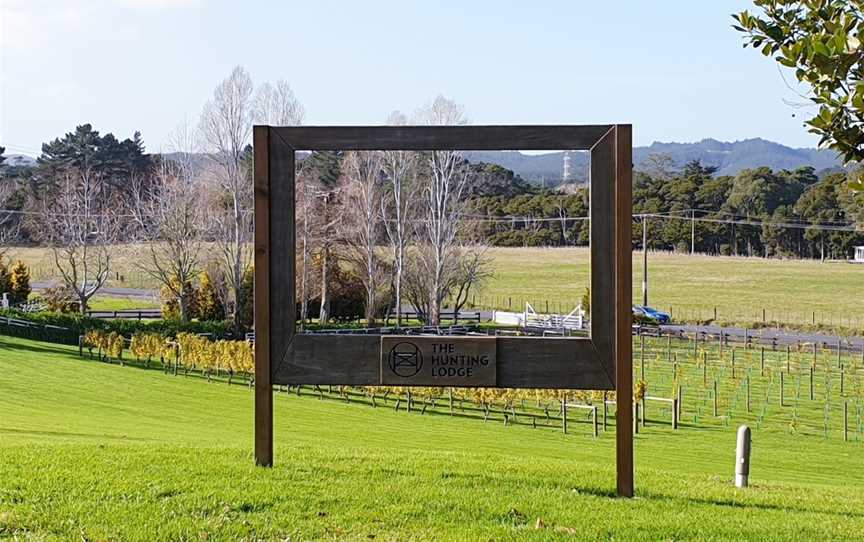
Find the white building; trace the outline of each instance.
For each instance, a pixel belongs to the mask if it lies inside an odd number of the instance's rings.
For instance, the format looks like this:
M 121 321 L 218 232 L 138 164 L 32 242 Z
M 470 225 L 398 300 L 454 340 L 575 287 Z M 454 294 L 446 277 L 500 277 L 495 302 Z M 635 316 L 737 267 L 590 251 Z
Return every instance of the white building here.
M 854 263 L 864 263 L 864 246 L 854 246 Z

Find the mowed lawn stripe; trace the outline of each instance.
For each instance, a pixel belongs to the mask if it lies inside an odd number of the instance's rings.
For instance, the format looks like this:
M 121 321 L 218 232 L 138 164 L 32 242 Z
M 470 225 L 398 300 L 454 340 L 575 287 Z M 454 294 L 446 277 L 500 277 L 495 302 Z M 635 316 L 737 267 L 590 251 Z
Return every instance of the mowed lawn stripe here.
M 614 441 L 611 431 L 594 440 L 585 425 L 576 424 L 570 436 L 552 430 L 414 413 L 278 393 L 276 403 L 276 466 L 272 469 L 254 468 L 251 455 L 252 395 L 247 388 L 77 358 L 77 349 L 1 337 L 0 350 L 0 533 L 63 539 L 74 538 L 140 540 L 196 538 L 225 539 L 331 539 L 384 540 L 633 539 L 852 539 L 864 532 L 860 447 L 808 437 L 755 433 L 752 489 L 743 492 L 731 487 L 735 430 L 651 427 L 637 439 L 637 500 L 614 499 Z

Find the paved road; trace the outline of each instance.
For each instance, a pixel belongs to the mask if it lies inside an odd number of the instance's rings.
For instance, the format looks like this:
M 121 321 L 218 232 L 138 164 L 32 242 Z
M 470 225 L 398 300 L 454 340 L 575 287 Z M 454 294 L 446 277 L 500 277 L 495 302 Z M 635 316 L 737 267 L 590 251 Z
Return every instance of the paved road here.
M 102 295 L 107 295 L 127 297 L 147 299 L 151 299 L 156 296 L 156 292 L 154 290 L 119 287 L 102 287 L 99 292 Z M 55 284 L 48 282 L 34 282 L 31 287 L 35 290 L 43 290 L 55 285 Z
M 800 343 L 815 343 L 829 347 L 835 347 L 841 341 L 845 350 L 849 348 L 856 350 L 864 349 L 864 337 L 859 336 L 849 337 L 842 337 L 814 332 L 771 329 L 767 328 L 757 330 L 734 327 L 724 327 L 713 325 L 689 325 L 674 324 L 661 326 L 665 332 L 693 334 L 694 333 L 707 334 L 716 339 L 721 332 L 735 342 L 743 342 L 746 335 L 751 341 L 769 345 L 777 344 L 777 346 L 796 345 Z

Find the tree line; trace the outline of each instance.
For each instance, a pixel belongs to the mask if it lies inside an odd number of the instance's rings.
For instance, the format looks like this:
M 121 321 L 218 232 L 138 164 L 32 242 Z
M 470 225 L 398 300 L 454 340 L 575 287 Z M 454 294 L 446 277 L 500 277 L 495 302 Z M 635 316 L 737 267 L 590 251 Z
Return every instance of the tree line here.
M 850 257 L 853 246 L 864 244 L 864 233 L 858 227 L 864 220 L 864 196 L 850 187 L 848 180 L 859 173 L 827 172 L 818 177 L 812 167 L 776 171 L 766 167 L 743 170 L 734 176 L 715 176 L 716 169 L 692 160 L 678 170 L 667 156 L 653 156 L 649 170 L 634 172 L 633 203 L 633 246 L 641 249 L 643 220 L 648 247 L 652 249 L 720 255 L 844 259 Z M 493 246 L 555 246 L 588 245 L 588 186 L 580 186 L 568 193 L 552 191 L 528 192 L 513 197 L 496 195 L 473 198 L 473 206 L 483 233 Z

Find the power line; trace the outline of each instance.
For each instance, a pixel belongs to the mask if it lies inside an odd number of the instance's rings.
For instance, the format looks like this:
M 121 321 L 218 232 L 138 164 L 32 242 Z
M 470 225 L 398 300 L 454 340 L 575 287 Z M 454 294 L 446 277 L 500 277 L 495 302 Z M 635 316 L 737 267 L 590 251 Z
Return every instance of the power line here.
M 688 221 L 729 225 L 737 225 L 825 231 L 839 231 L 864 233 L 864 227 L 851 223 L 840 224 L 834 223 L 814 223 L 779 221 L 769 221 L 750 219 L 737 219 L 685 216 L 675 214 L 680 212 L 671 211 L 667 213 L 636 213 L 632 215 L 634 220 L 647 218 Z M 505 216 L 473 215 L 462 215 L 462 219 L 472 222 L 522 224 L 549 223 L 570 223 L 590 221 L 590 216 L 538 217 L 527 215 L 509 215 Z M 0 209 L 0 214 L 28 216 L 85 216 L 93 218 L 108 216 L 115 218 L 124 218 L 137 219 L 158 216 L 146 213 L 136 214 L 87 214 L 29 211 L 13 209 Z M 250 209 L 242 209 L 241 214 L 248 214 L 254 211 Z M 415 219 L 408 222 L 425 223 L 423 219 Z

